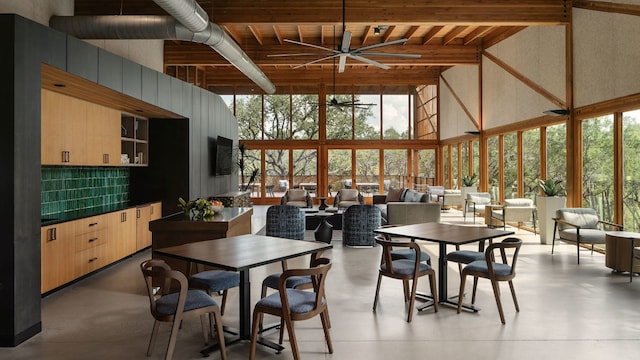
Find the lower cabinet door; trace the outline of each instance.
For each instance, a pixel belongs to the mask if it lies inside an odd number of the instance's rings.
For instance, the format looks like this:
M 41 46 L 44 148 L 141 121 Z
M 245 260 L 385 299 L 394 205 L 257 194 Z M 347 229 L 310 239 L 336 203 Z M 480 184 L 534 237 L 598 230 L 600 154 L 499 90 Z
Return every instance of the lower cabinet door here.
M 88 249 L 76 252 L 75 261 L 76 277 L 79 277 L 107 265 L 107 244 L 102 244 Z

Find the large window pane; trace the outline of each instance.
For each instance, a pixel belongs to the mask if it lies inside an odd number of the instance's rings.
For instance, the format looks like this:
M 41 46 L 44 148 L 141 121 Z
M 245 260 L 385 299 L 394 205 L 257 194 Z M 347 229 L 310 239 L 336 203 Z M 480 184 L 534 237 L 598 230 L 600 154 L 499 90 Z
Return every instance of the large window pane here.
M 332 191 L 336 191 L 343 188 L 353 188 L 352 179 L 352 169 L 351 164 L 352 154 L 352 150 L 328 150 L 328 178 L 329 184 L 332 188 Z
M 517 134 L 513 133 L 504 135 L 504 143 L 503 149 L 504 153 L 504 185 L 503 190 L 504 194 L 504 198 L 518 198 L 517 178 L 518 174 L 517 173 Z
M 238 173 L 239 189 L 243 191 L 251 191 L 251 197 L 260 197 L 259 189 L 261 178 L 260 179 L 261 170 L 261 150 L 246 150 L 244 158 L 244 170 L 239 169 Z
M 386 94 L 382 96 L 382 107 L 383 113 L 382 117 L 383 131 L 383 137 L 386 139 L 408 139 L 409 100 L 408 95 L 388 95 Z
M 500 193 L 499 191 L 500 187 L 499 180 L 499 137 L 492 137 L 488 139 L 488 174 L 489 184 L 488 188 L 491 195 L 493 201 L 498 201 Z
M 305 140 L 314 139 L 318 139 L 318 134 L 319 130 L 318 123 L 318 95 L 292 95 L 292 110 L 293 132 L 292 138 Z
M 317 151 L 314 149 L 306 149 L 302 150 L 293 150 L 293 181 L 296 186 L 300 188 L 303 188 L 313 195 L 317 194 Z
M 443 153 L 443 173 L 444 171 L 443 178 L 444 184 L 448 184 L 451 177 L 450 162 L 450 153 L 449 151 L 450 147 L 445 145 L 442 149 Z
M 264 95 L 264 134 L 265 140 L 282 139 L 291 139 L 291 116 L 290 95 Z
M 372 196 L 373 193 L 377 193 L 379 189 L 379 154 L 380 154 L 379 150 L 356 150 L 356 185 L 358 190 L 365 196 Z
M 451 159 L 452 157 L 451 177 L 452 181 L 451 182 L 451 188 L 453 189 L 457 189 L 459 180 L 458 165 L 459 152 L 459 148 L 456 144 L 452 148 Z M 444 183 L 447 184 L 449 183 Z
M 462 187 L 462 180 L 461 182 L 462 177 L 466 175 L 470 175 L 469 172 L 469 155 L 468 148 L 469 144 L 467 142 L 463 142 L 461 145 L 461 155 L 460 153 L 461 161 L 461 170 L 460 179 L 458 182 L 458 187 Z
M 414 184 L 415 189 L 424 192 L 426 191 L 426 185 L 435 185 L 436 161 L 435 149 L 424 149 L 415 151 L 413 158 L 417 160 L 418 167 L 417 165 L 418 172 L 415 177 Z
M 472 152 L 473 168 L 473 174 L 475 174 L 479 175 L 480 173 L 479 168 L 480 170 L 479 150 L 479 141 L 475 139 L 472 143 L 472 148 L 473 154 Z
M 523 182 L 524 186 L 523 193 L 523 197 L 531 199 L 535 201 L 536 195 L 539 193 L 537 181 L 540 177 L 540 133 L 539 129 L 535 129 L 523 132 L 523 169 L 524 175 Z
M 351 95 L 328 95 L 326 98 L 327 107 L 326 108 L 326 125 L 327 139 L 352 139 L 352 119 L 352 106 L 331 106 L 329 105 L 332 99 L 336 100 L 338 104 L 344 103 L 349 104 L 352 100 Z
M 633 231 L 637 232 L 640 228 L 640 155 L 637 150 L 640 150 L 640 110 L 637 110 L 623 113 L 623 151 L 624 183 L 623 206 L 624 219 L 623 222 L 626 231 Z
M 547 155 L 547 179 L 562 180 L 563 186 L 566 186 L 567 181 L 566 172 L 566 127 L 564 123 L 559 125 L 555 125 L 547 128 L 547 147 L 546 151 Z
M 407 150 L 384 150 L 384 191 L 380 191 L 380 193 L 386 193 L 389 188 L 398 189 L 404 187 L 407 171 Z
M 243 140 L 257 140 L 262 139 L 262 97 L 259 95 L 236 95 L 236 117 L 238 121 L 239 131 L 239 139 Z
M 354 105 L 355 117 L 355 135 L 356 139 L 380 139 L 380 95 L 357 95 L 355 98 L 355 104 L 364 104 L 362 105 Z
M 582 175 L 583 193 L 583 199 L 582 203 L 583 207 L 595 208 L 598 213 L 601 220 L 612 221 L 614 216 L 613 197 L 613 165 L 614 161 L 613 154 L 613 115 L 609 115 L 596 118 L 584 120 L 582 123 L 583 149 L 583 171 Z
M 265 191 L 267 197 L 282 197 L 289 187 L 288 179 L 289 169 L 289 150 L 280 149 L 276 150 L 265 150 L 265 182 Z

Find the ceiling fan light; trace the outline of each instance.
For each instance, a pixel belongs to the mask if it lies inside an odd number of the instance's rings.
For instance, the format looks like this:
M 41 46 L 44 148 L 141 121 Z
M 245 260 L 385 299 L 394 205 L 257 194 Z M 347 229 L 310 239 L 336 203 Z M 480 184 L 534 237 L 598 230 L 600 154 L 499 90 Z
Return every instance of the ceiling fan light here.
M 554 116 L 566 116 L 570 114 L 570 110 L 568 109 L 553 109 L 549 110 L 543 111 L 543 114 Z
M 379 36 L 381 34 L 381 30 L 380 27 L 375 27 L 374 30 L 374 34 L 375 36 Z

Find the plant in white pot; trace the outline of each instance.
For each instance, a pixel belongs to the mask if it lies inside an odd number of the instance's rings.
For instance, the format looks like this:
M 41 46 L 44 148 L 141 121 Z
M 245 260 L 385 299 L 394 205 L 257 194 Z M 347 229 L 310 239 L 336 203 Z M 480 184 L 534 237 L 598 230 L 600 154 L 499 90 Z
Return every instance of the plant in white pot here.
M 476 185 L 478 177 L 475 173 L 471 175 L 466 175 L 462 177 L 461 198 L 461 208 L 464 210 L 466 195 L 468 193 L 473 193 L 477 192 L 477 185 Z
M 540 239 L 542 244 L 551 244 L 553 240 L 554 221 L 551 219 L 555 218 L 557 209 L 562 208 L 566 206 L 566 198 L 564 195 L 564 188 L 561 180 L 545 179 L 547 180 L 538 179 L 538 186 L 545 195 L 538 195 L 536 199 L 538 217 L 540 232 Z

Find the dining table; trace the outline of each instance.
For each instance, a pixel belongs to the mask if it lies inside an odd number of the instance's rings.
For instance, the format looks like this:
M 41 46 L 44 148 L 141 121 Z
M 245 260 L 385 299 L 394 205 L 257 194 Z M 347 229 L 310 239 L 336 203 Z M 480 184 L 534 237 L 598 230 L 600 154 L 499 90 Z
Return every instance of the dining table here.
M 192 263 L 201 264 L 221 269 L 238 272 L 240 276 L 239 297 L 239 327 L 237 337 L 225 343 L 229 344 L 239 340 L 251 340 L 251 307 L 250 284 L 250 269 L 261 266 L 331 249 L 333 245 L 322 242 L 299 240 L 252 234 L 217 239 L 194 242 L 176 246 L 154 249 L 154 253 Z M 266 339 L 259 339 L 259 343 L 281 352 L 283 347 Z M 215 349 L 209 348 L 202 351 L 203 355 L 208 354 Z
M 410 238 L 411 241 L 420 240 L 434 242 L 439 245 L 438 256 L 438 303 L 441 304 L 457 306 L 459 303 L 448 296 L 447 287 L 447 245 L 462 245 L 487 240 L 514 234 L 514 231 L 494 229 L 482 226 L 467 226 L 436 222 L 377 228 L 374 232 L 394 237 Z M 476 312 L 479 309 L 469 304 L 463 304 L 463 308 Z M 429 302 L 417 308 L 422 311 L 432 306 L 433 302 Z

